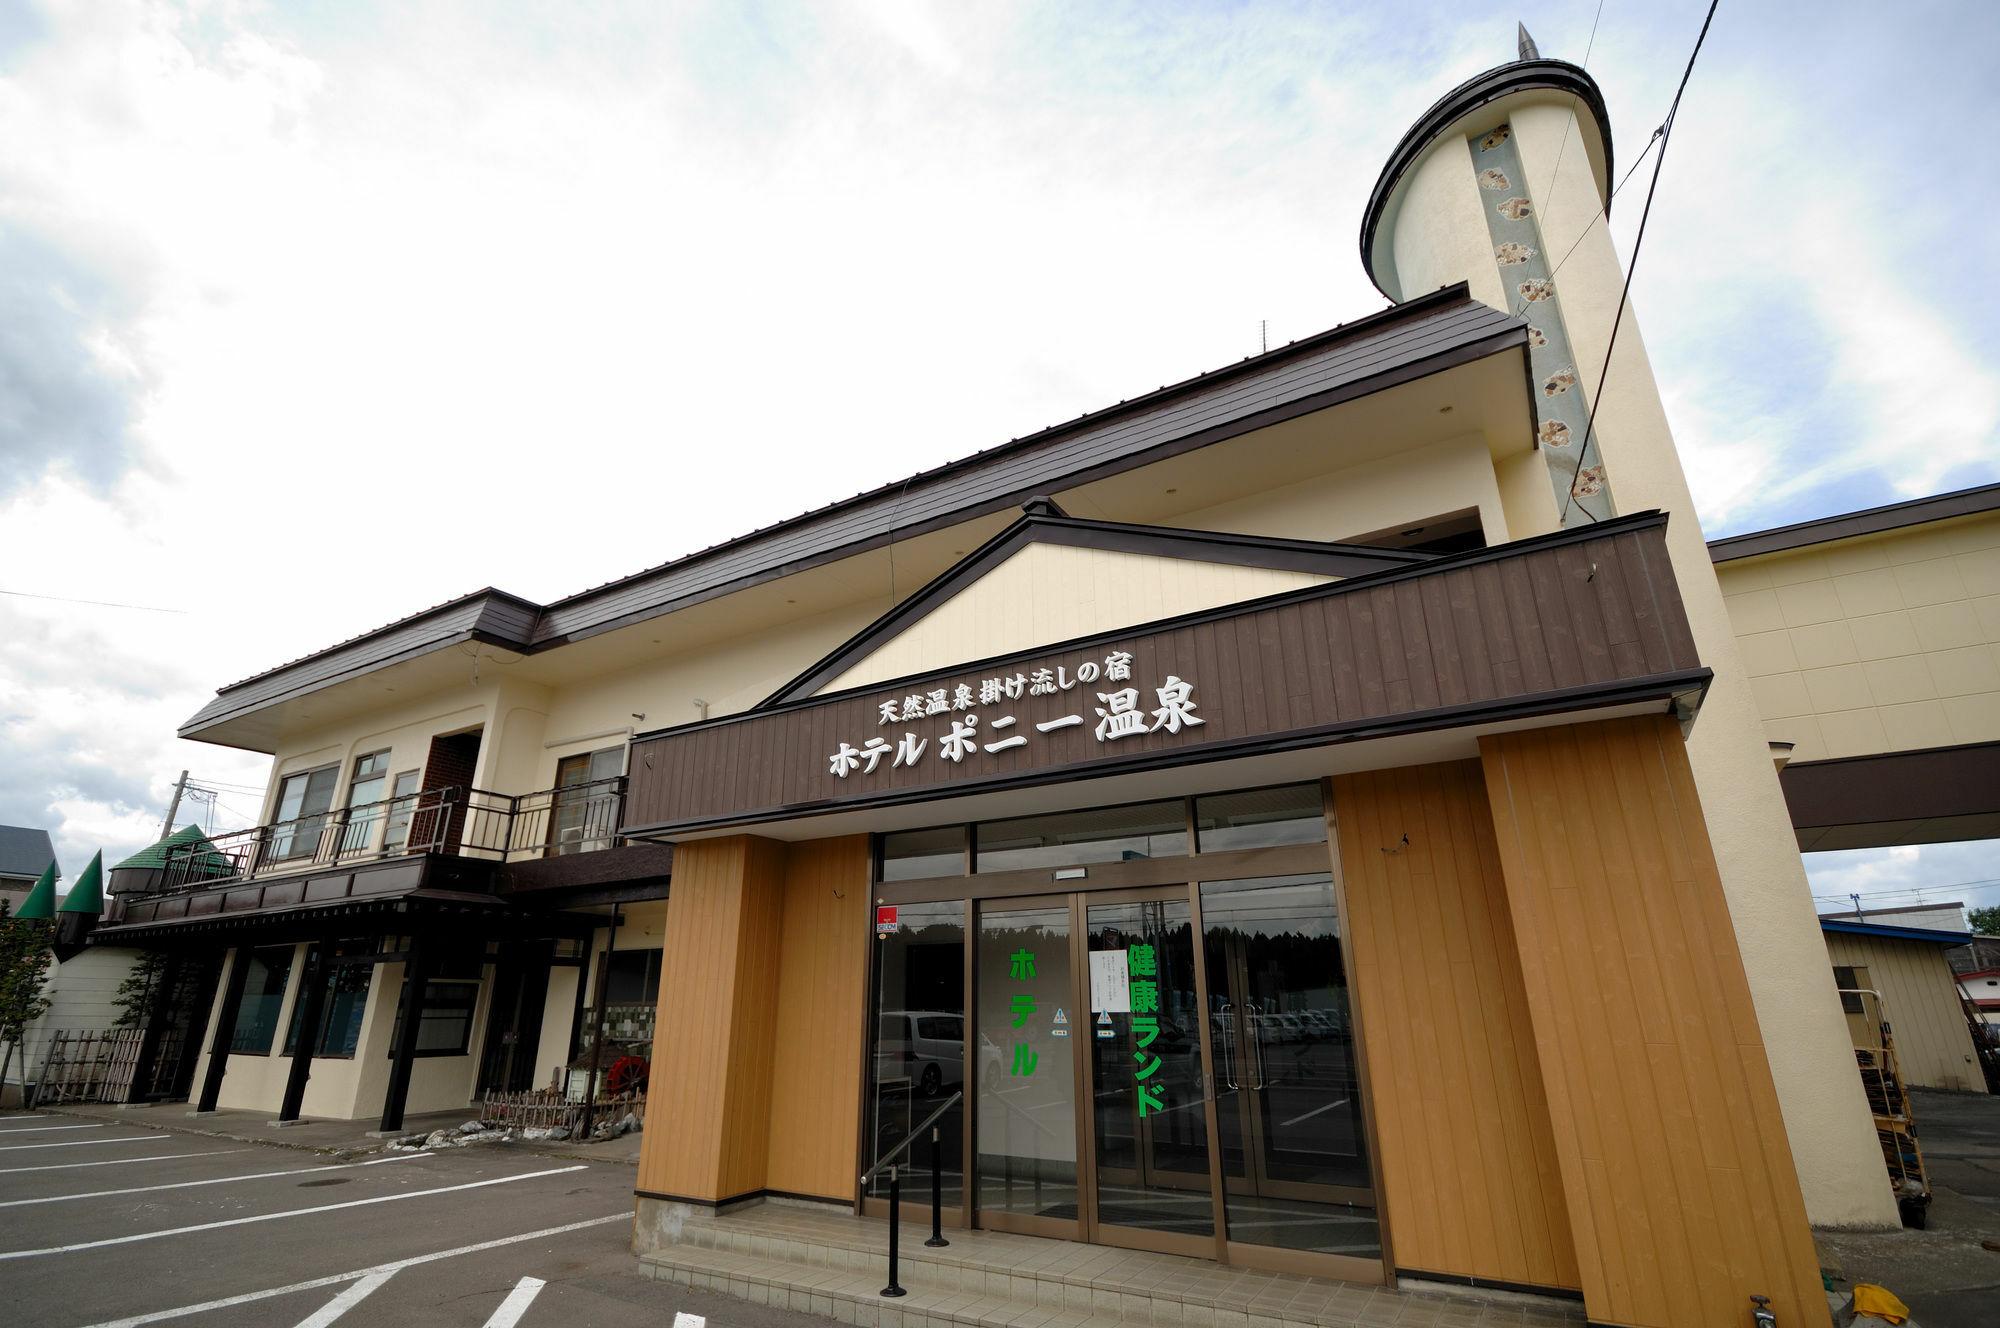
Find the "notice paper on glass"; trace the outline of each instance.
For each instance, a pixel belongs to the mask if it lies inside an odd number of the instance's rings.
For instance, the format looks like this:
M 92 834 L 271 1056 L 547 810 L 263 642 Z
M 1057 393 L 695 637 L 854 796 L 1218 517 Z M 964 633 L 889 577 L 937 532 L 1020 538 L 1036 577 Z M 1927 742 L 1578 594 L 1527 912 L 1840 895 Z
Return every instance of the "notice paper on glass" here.
M 1131 1007 L 1127 953 L 1124 949 L 1090 952 L 1090 970 L 1091 1010 L 1095 1012 L 1130 1013 Z

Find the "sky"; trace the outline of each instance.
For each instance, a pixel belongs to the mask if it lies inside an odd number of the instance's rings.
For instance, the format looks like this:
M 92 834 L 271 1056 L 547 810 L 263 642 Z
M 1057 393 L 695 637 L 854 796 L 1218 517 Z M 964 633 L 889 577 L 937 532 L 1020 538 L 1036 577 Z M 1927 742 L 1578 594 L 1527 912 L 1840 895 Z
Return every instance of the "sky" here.
M 832 4 L 42 3 L 0 0 L 0 670 L 0 822 L 49 827 L 71 876 L 101 847 L 110 863 L 153 840 L 180 770 L 216 789 L 215 826 L 253 823 L 269 758 L 177 740 L 173 731 L 222 685 L 485 584 L 550 600 L 1244 356 L 1384 307 L 1356 258 L 1359 215 L 1381 165 L 1410 122 L 1459 80 L 1513 57 L 1517 17 L 1549 54 L 1585 64 L 1605 90 L 1619 163 L 1634 161 L 1669 105 L 1707 6 L 1685 0 L 1537 4 L 1517 13 L 1424 3 Z M 2000 6 L 1908 4 L 1722 4 L 1678 117 L 1632 293 L 1709 538 L 2000 480 L 2000 251 L 1988 243 L 2000 188 L 1963 126 L 2000 123 Z M 1813 856 L 1814 893 L 1946 897 L 2000 904 L 2000 842 Z M 1649 180 L 1643 170 L 1614 204 L 1613 237 L 1629 260 Z

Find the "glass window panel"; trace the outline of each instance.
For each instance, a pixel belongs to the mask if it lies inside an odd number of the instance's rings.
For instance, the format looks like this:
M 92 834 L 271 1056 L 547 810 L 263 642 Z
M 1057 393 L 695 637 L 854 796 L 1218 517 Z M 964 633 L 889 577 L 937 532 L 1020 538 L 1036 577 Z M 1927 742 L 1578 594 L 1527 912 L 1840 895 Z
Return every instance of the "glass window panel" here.
M 978 937 L 978 1200 L 980 1211 L 1074 1221 L 1078 1215 L 1075 1063 L 1070 1032 L 1078 1026 L 1071 1004 L 1070 919 L 1067 907 L 982 909 Z
M 964 1087 L 965 903 L 954 900 L 900 905 L 896 931 L 878 936 L 874 954 L 876 999 L 875 1038 L 870 1057 L 870 1126 L 869 1165 L 908 1136 L 910 1130 L 935 1108 L 934 1100 Z M 938 1165 L 944 1204 L 956 1207 L 963 1204 L 963 1101 L 942 1117 Z M 929 1143 L 921 1140 L 909 1153 L 904 1192 L 926 1193 L 934 1161 Z M 887 1196 L 886 1174 L 870 1180 L 870 1195 Z
M 1194 803 L 1199 850 L 1205 852 L 1324 842 L 1327 836 L 1320 785 L 1311 783 L 1198 797 Z
M 407 843 L 410 825 L 415 808 L 421 772 L 413 770 L 396 775 L 393 787 L 393 803 L 389 811 L 388 825 L 385 834 L 385 848 L 393 849 L 401 848 Z
M 263 948 L 239 954 L 239 960 L 248 962 L 248 975 L 238 1007 L 230 1048 L 232 1053 L 269 1054 L 278 1028 L 278 1021 L 289 980 L 294 957 L 294 947 L 285 946 Z
M 464 1054 L 469 1041 L 469 1033 L 481 986 L 478 981 L 432 980 L 425 985 L 425 1009 L 419 1024 L 416 1051 L 419 1056 L 455 1055 Z M 390 1057 L 401 1038 L 405 1005 L 399 997 L 394 1035 L 390 1041 Z
M 1186 855 L 1188 850 L 1184 803 L 1177 799 L 1172 801 L 1059 813 L 984 823 L 976 827 L 976 870 L 983 873 L 1012 870 Z
M 1200 892 L 1215 1079 L 1214 1104 L 1222 1153 L 1228 1238 L 1234 1241 L 1373 1259 L 1381 1256 L 1353 1038 L 1353 1019 L 1340 942 L 1340 919 L 1329 874 L 1203 882 Z
M 1129 986 L 1122 1011 L 1114 1005 L 1089 1015 L 1096 1150 L 1097 1214 L 1101 1223 L 1194 1236 L 1214 1235 L 1197 985 L 1190 904 L 1185 896 L 1139 902 L 1087 906 L 1088 944 L 1093 956 L 1108 953 Z
M 886 834 L 882 836 L 882 880 L 889 881 L 961 876 L 965 874 L 964 840 L 965 826 L 958 825 Z
M 606 1005 L 631 1004 L 653 1005 L 657 999 L 662 949 L 655 948 L 642 950 L 613 951 L 607 975 Z
M 374 968 L 373 964 L 335 964 L 326 973 L 319 1037 L 314 1049 L 315 1057 L 352 1057 L 357 1047 L 366 1005 L 366 999 Z M 294 1006 L 284 1046 L 284 1055 L 295 1055 L 305 1002 L 303 991 Z M 366 941 L 341 944 L 337 953 L 366 953 Z
M 289 776 L 280 785 L 277 815 L 281 828 L 273 835 L 271 857 L 281 860 L 310 855 L 318 851 L 320 830 L 324 824 L 324 815 L 331 807 L 338 776 L 338 766 L 328 766 L 320 769 Z

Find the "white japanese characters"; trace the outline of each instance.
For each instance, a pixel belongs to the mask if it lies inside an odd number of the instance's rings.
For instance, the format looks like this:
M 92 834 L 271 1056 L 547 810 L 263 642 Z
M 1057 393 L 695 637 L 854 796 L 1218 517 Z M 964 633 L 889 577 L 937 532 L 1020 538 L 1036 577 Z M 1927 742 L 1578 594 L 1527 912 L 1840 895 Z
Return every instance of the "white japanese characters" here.
M 1026 733 L 1007 733 L 1018 721 L 1011 713 L 992 719 L 985 727 L 991 741 L 980 743 L 980 716 L 971 712 L 975 706 L 990 708 L 1031 696 L 1056 696 L 1102 680 L 1108 683 L 1132 681 L 1132 654 L 1114 650 L 1100 663 L 1091 659 L 1076 665 L 1073 675 L 1066 665 L 980 679 L 976 692 L 970 682 L 878 702 L 879 725 L 902 724 L 933 717 L 946 718 L 950 731 L 925 737 L 906 730 L 894 746 L 882 737 L 871 737 L 859 748 L 843 740 L 828 759 L 830 773 L 837 778 L 875 774 L 884 756 L 894 753 L 888 768 L 915 767 L 936 736 L 938 759 L 958 765 L 980 753 L 994 754 L 1031 745 Z M 1084 694 L 1096 696 L 1096 740 L 1103 744 L 1162 730 L 1173 735 L 1205 723 L 1193 699 L 1193 684 L 1172 674 L 1153 691 L 1159 705 L 1149 709 L 1142 705 L 1138 686 Z M 1088 723 L 1080 707 L 1077 712 L 1034 724 L 1034 731 L 1044 734 Z

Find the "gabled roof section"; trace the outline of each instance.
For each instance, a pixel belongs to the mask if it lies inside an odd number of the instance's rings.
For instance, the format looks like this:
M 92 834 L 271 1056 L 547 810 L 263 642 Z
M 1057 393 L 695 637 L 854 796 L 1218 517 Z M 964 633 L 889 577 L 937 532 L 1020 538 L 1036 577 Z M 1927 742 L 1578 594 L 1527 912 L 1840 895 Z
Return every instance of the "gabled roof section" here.
M 225 688 L 178 731 L 197 740 L 207 728 L 332 684 L 460 641 L 481 640 L 516 652 L 535 653 L 1020 505 L 1034 495 L 1056 492 L 1210 445 L 1526 345 L 1526 323 L 1472 298 L 1462 282 L 1212 372 L 1208 372 L 552 603 L 546 607 L 491 589 L 457 599 Z
M 0 875 L 35 879 L 56 860 L 49 834 L 45 829 L 0 825 Z
M 207 726 L 356 675 L 461 642 L 478 641 L 525 653 L 541 608 L 529 600 L 489 588 L 437 606 L 221 689 L 216 698 L 180 727 L 179 736 L 194 738 Z
M 1313 573 L 1341 580 L 1430 561 L 1435 555 L 1369 547 L 1071 518 L 1047 497 L 1036 497 L 1023 504 L 1024 516 L 753 708 L 760 709 L 810 697 L 1032 543 L 1124 552 L 1187 561 Z
M 169 850 L 180 845 L 198 845 L 195 851 L 205 855 L 214 854 L 217 863 L 226 862 L 198 825 L 190 823 L 109 868 L 110 871 L 159 869 L 165 866 Z

